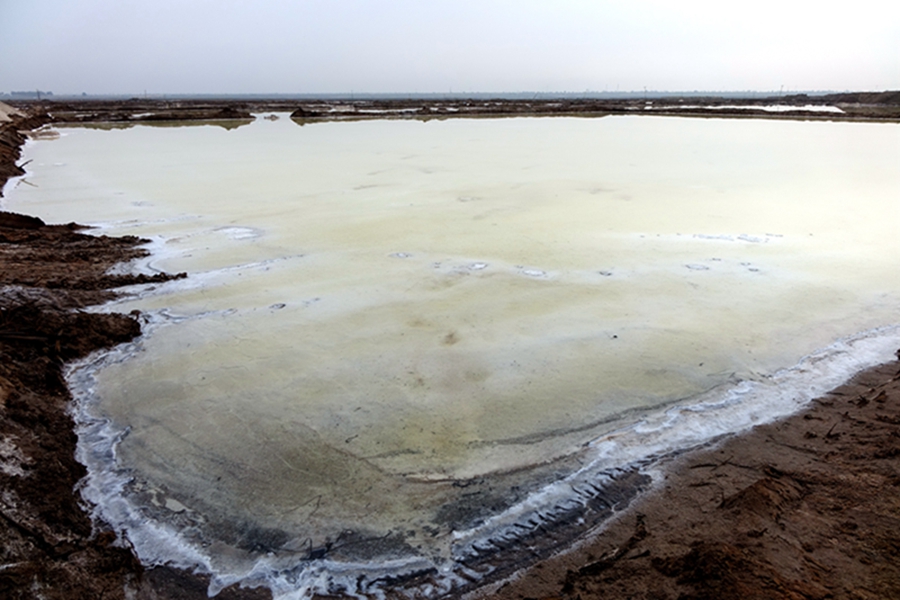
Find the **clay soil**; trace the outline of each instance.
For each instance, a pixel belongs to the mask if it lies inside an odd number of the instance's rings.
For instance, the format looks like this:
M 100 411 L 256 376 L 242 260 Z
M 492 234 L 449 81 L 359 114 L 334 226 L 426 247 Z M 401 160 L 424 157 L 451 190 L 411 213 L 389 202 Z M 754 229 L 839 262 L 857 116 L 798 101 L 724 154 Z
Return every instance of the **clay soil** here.
M 867 600 L 900 598 L 900 362 L 892 362 L 868 371 L 816 401 L 806 412 L 725 440 L 714 446 L 671 459 L 660 466 L 665 473 L 655 490 L 633 504 L 605 528 L 586 537 L 576 550 L 542 562 L 485 596 L 505 600 L 644 599 L 699 600 L 840 599 Z
M 900 362 L 891 362 L 864 373 L 814 403 L 801 414 L 664 461 L 657 485 L 600 529 L 589 533 L 569 552 L 538 562 L 507 582 L 497 582 L 470 597 L 510 600 L 591 599 L 871 599 L 900 598 Z M 85 308 L 111 299 L 121 285 L 162 282 L 172 276 L 109 276 L 111 266 L 143 256 L 142 240 L 89 235 L 76 225 L 48 225 L 31 217 L 0 212 L 0 598 L 133 598 L 141 600 L 206 598 L 206 579 L 168 568 L 143 569 L 128 546 L 101 523 L 93 522 L 76 489 L 86 469 L 74 459 L 76 440 L 68 410 L 71 399 L 62 374 L 66 362 L 135 338 L 141 331 L 135 315 L 88 313 Z M 50 117 L 34 113 L 0 130 L 5 173 L 16 175 L 23 130 L 37 126 Z M 271 598 L 269 591 L 228 588 L 218 596 L 225 599 Z
M 101 523 L 93 523 L 75 488 L 87 472 L 75 459 L 76 438 L 68 408 L 72 400 L 63 377 L 64 363 L 133 339 L 140 334 L 140 325 L 134 315 L 87 313 L 83 308 L 114 298 L 113 287 L 137 284 L 151 284 L 182 276 L 107 275 L 110 266 L 145 255 L 140 239 L 132 237 L 115 238 L 87 235 L 76 225 L 46 225 L 34 218 L 0 212 L 0 429 L 0 598 L 81 599 L 86 598 L 205 598 L 205 581 L 168 569 L 143 570 L 131 550 Z M 222 598 L 269 597 L 229 589 Z

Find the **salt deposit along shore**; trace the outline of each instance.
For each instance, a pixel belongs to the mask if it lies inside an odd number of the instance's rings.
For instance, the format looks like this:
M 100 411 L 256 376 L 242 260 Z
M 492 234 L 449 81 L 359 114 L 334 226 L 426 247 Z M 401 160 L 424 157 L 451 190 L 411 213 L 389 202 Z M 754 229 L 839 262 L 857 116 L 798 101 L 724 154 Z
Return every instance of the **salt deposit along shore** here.
M 815 401 L 801 413 L 661 462 L 655 487 L 597 533 L 588 536 L 574 550 L 539 563 L 511 581 L 493 587 L 481 596 L 505 599 L 538 598 L 713 598 L 721 600 L 747 598 L 900 598 L 900 469 L 900 362 L 894 361 L 864 372 Z
M 716 461 L 691 452 L 696 468 L 680 467 L 676 457 L 661 465 L 670 478 L 620 516 L 614 523 L 574 553 L 529 570 L 527 575 L 495 592 L 510 597 L 640 597 L 639 593 L 654 597 L 726 597 L 737 590 L 756 590 L 770 595 L 756 597 L 819 597 L 828 589 L 836 597 L 892 597 L 891 582 L 898 579 L 889 559 L 898 542 L 889 535 L 898 528 L 888 520 L 896 511 L 896 506 L 878 504 L 882 500 L 890 502 L 890 494 L 882 493 L 894 483 L 888 473 L 897 473 L 896 435 L 890 435 L 897 410 L 895 385 L 890 381 L 898 369 L 893 364 L 891 373 L 884 370 L 864 381 L 864 389 L 849 388 L 840 394 L 851 394 L 846 409 L 829 397 L 834 413 L 795 418 L 784 423 L 799 422 L 794 438 L 778 438 L 778 443 L 805 449 L 803 453 L 823 453 L 823 459 L 810 466 L 776 451 L 772 457 L 748 436 L 740 436 L 711 451 L 726 453 Z M 109 536 L 102 535 L 80 546 L 76 536 L 69 536 L 74 549 L 44 535 L 43 542 L 34 544 L 54 553 L 56 567 L 44 566 L 34 559 L 6 560 L 10 565 L 0 576 L 12 577 L 10 588 L 31 597 L 22 584 L 39 581 L 47 598 L 63 579 L 52 579 L 73 566 L 90 564 L 86 549 L 93 545 L 111 548 Z M 75 570 L 67 584 L 107 581 L 110 592 L 128 584 L 146 597 L 190 597 L 191 591 L 205 595 L 205 585 L 167 569 L 153 569 L 138 582 L 127 575 L 132 567 L 121 557 L 119 567 L 108 567 L 109 579 Z M 4 245 L 4 282 L 38 286 L 34 265 L 50 253 L 28 257 L 27 277 L 15 268 L 27 262 L 12 250 L 22 250 L 28 242 L 39 246 L 37 231 L 49 234 L 52 230 L 32 221 L 8 217 Z M 838 457 L 834 472 L 846 474 L 848 457 L 858 456 L 868 467 L 853 462 L 853 472 L 877 489 L 875 500 L 848 498 L 825 506 L 817 494 L 828 495 L 823 487 L 830 458 Z M 5 489 L 25 489 L 15 484 L 28 474 L 30 454 L 17 450 L 14 433 L 9 434 L 9 450 L 4 445 Z M 821 570 L 800 577 L 789 560 L 795 540 L 807 557 L 803 564 L 818 564 Z M 18 326 L 3 341 L 37 344 L 54 340 L 43 330 L 32 336 Z M 792 531 L 791 510 L 816 514 L 813 534 L 826 537 L 804 536 L 810 525 Z M 46 516 L 26 521 L 20 502 L 4 513 L 7 523 L 18 523 L 27 531 Z M 769 515 L 774 510 L 773 527 L 735 518 L 735 512 Z M 62 283 L 58 275 L 46 285 L 59 290 L 68 285 L 83 289 L 74 279 Z M 21 406 L 19 386 L 10 386 L 8 406 Z M 701 523 L 707 538 L 685 536 L 691 524 Z M 727 445 L 750 439 L 737 457 L 730 456 Z M 829 429 L 821 432 L 809 424 L 839 416 L 838 424 L 828 422 Z M 668 513 L 649 504 L 662 496 L 664 508 L 680 507 Z M 231 590 L 222 595 L 268 593 L 264 590 Z M 64 339 L 46 349 L 51 354 L 67 346 Z M 869 436 L 860 444 L 854 425 Z M 873 411 L 866 423 L 867 413 L 855 414 L 850 408 Z M 103 285 L 114 288 L 126 282 L 110 280 Z M 59 588 L 60 597 L 71 597 L 71 589 Z M 867 515 L 855 514 L 865 501 Z M 858 447 L 847 452 L 841 445 L 853 443 Z M 838 519 L 832 529 L 828 528 L 828 517 Z M 854 545 L 856 539 L 866 539 L 865 546 Z M 853 492 L 865 490 L 865 485 L 854 485 Z M 699 506 L 699 513 L 680 508 Z M 715 526 L 718 506 L 721 526 Z M 853 570 L 854 559 L 863 567 Z M 702 543 L 721 544 L 710 549 Z M 758 427 L 751 435 L 767 430 Z M 687 519 L 680 526 L 675 518 Z M 752 499 L 761 494 L 763 502 Z M 770 427 L 791 428 L 785 424 Z M 674 475 L 683 471 L 688 477 Z

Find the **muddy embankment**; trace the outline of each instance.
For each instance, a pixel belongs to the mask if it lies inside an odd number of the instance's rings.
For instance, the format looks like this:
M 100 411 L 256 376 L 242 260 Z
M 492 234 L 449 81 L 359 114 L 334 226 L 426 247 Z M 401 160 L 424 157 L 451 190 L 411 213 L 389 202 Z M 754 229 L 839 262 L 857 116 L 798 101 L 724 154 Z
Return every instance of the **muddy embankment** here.
M 0 211 L 0 598 L 40 598 L 50 600 L 138 598 L 206 598 L 205 580 L 167 569 L 143 570 L 130 549 L 116 541 L 116 535 L 91 519 L 76 488 L 87 471 L 75 460 L 76 438 L 68 409 L 71 397 L 62 374 L 65 363 L 130 340 L 141 334 L 139 322 L 133 315 L 87 313 L 83 308 L 110 300 L 119 286 L 160 282 L 182 275 L 108 275 L 111 266 L 147 255 L 139 238 L 86 235 L 78 225 L 45 225 L 41 219 Z M 50 120 L 46 114 L 30 112 L 0 123 L 0 190 L 8 178 L 24 174 L 18 163 L 26 131 Z M 268 598 L 270 593 L 227 589 L 222 598 Z
M 609 115 L 642 115 L 731 118 L 900 122 L 900 91 L 815 95 L 798 94 L 767 97 L 672 96 L 619 99 L 575 98 L 494 99 L 476 98 L 373 98 L 265 99 L 241 100 L 136 98 L 117 100 L 86 100 L 20 101 L 15 106 L 48 112 L 54 123 L 100 124 L 110 127 L 125 127 L 138 124 L 175 125 L 189 121 L 210 123 L 231 129 L 252 122 L 253 113 L 274 112 L 289 113 L 298 123 L 336 120 L 486 118 L 526 116 L 568 116 L 597 117 Z M 833 111 L 824 113 L 823 106 Z
M 514 580 L 483 596 L 495 600 L 621 600 L 626 599 L 681 600 L 900 600 L 900 360 L 861 373 L 851 381 L 813 402 L 809 409 L 786 420 L 768 424 L 700 450 L 672 458 L 660 465 L 666 472 L 656 489 L 637 501 L 600 532 L 589 536 L 572 552 L 540 562 Z
M 618 99 L 567 98 L 555 99 L 513 100 L 506 99 L 384 100 L 379 99 L 342 101 L 332 100 L 305 101 L 297 105 L 291 116 L 298 121 L 379 119 L 388 118 L 411 118 L 423 120 L 467 117 L 566 116 L 596 117 L 610 115 L 643 115 L 696 117 L 896 122 L 900 120 L 900 91 L 867 94 L 795 95 L 757 98 L 691 97 L 676 96 Z M 769 109 L 774 105 L 779 106 L 778 112 Z M 821 111 L 824 106 L 835 112 Z M 266 110 L 262 105 L 254 110 Z

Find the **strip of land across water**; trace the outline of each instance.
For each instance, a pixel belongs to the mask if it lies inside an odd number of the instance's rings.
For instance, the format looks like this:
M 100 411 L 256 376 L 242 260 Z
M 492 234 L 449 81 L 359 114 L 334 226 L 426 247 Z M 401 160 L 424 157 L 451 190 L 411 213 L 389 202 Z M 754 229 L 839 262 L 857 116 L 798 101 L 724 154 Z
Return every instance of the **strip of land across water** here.
M 761 118 L 858 121 L 900 121 L 900 91 L 812 95 L 802 94 L 782 96 L 744 98 L 736 97 L 676 96 L 616 99 L 565 98 L 524 100 L 503 98 L 430 98 L 426 99 L 368 98 L 362 99 L 328 98 L 294 100 L 284 99 L 222 100 L 187 98 L 170 100 L 149 98 L 40 102 L 17 102 L 16 106 L 49 113 L 53 121 L 59 123 L 159 123 L 190 120 L 237 121 L 252 119 L 252 113 L 271 112 L 289 112 L 294 119 L 305 121 L 401 118 L 414 119 L 439 119 L 467 117 L 566 116 L 597 117 L 612 115 L 645 115 L 732 118 Z
M 473 594 L 477 597 L 522 598 L 710 598 L 900 598 L 900 360 L 869 370 L 815 402 L 803 413 L 668 460 L 654 488 L 567 552 L 537 563 L 516 575 Z M 63 370 L 67 362 L 141 335 L 135 315 L 84 313 L 83 308 L 111 300 L 120 286 L 142 283 L 150 285 L 174 276 L 109 275 L 112 266 L 143 256 L 142 239 L 87 235 L 78 224 L 48 225 L 33 217 L 0 212 L 0 596 L 12 598 L 206 598 L 206 579 L 169 568 L 144 569 L 125 543 L 100 523 L 92 523 L 76 488 L 86 469 L 75 460 L 75 440 Z M 252 120 L 255 113 L 288 112 L 298 121 L 366 119 L 534 116 L 675 115 L 701 117 L 818 119 L 887 122 L 900 122 L 900 92 L 766 98 L 686 98 L 610 100 L 335 100 L 273 101 L 147 100 L 21 103 L 0 113 L 0 183 L 24 173 L 20 150 L 27 137 L 47 123 L 137 124 L 203 120 L 233 127 Z M 224 589 L 220 598 L 271 598 L 269 590 Z

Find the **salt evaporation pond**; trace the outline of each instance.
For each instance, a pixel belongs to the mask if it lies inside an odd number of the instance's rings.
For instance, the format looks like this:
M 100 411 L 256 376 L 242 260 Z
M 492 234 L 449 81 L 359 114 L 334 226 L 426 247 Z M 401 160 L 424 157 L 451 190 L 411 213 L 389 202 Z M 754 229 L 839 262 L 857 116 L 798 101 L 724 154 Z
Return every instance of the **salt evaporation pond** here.
M 214 573 L 212 592 L 234 581 L 271 586 L 280 597 L 302 597 L 313 590 L 378 593 L 395 585 L 424 596 L 462 590 L 523 563 L 521 550 L 550 551 L 579 529 L 595 525 L 648 481 L 653 457 L 790 413 L 861 368 L 888 359 L 899 344 L 900 129 L 894 124 L 640 117 L 401 120 L 305 124 L 260 119 L 243 127 L 62 128 L 60 139 L 30 143 L 28 178 L 7 189 L 6 208 L 57 222 L 91 222 L 99 233 L 150 237 L 153 256 L 138 268 L 189 273 L 188 279 L 147 288 L 103 310 L 142 311 L 147 334 L 137 342 L 80 365 L 69 376 L 79 401 L 80 457 L 92 470 L 83 492 L 151 565 L 166 562 Z

